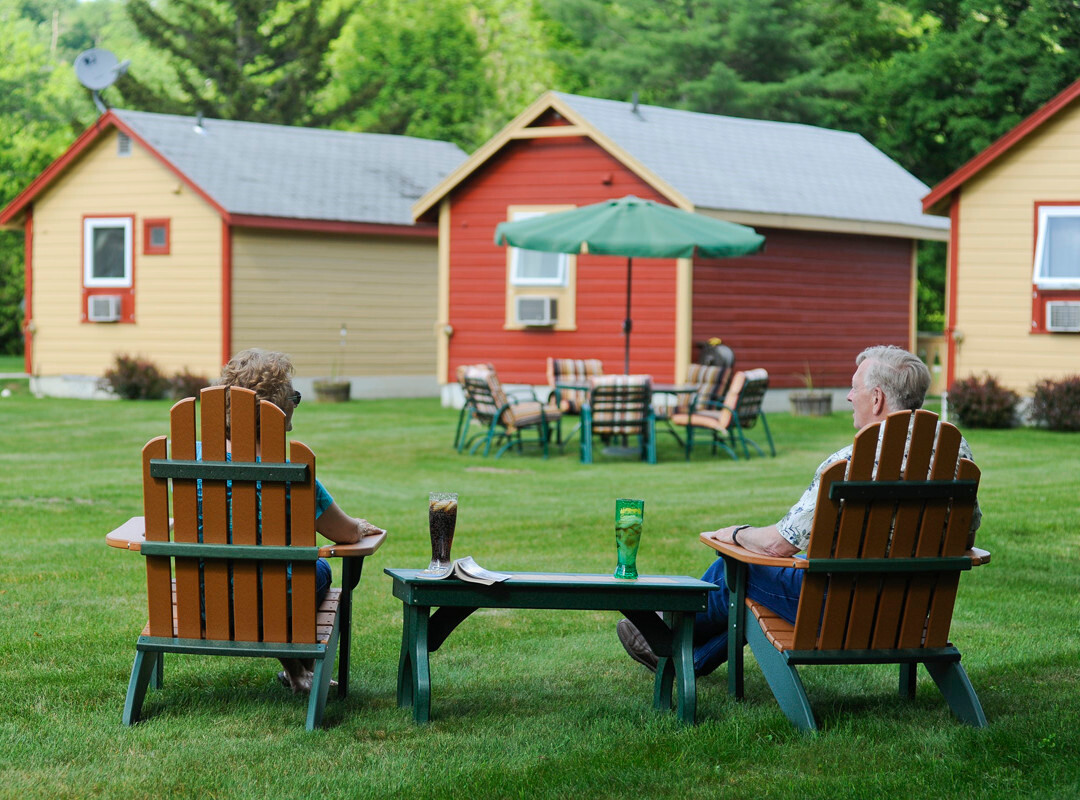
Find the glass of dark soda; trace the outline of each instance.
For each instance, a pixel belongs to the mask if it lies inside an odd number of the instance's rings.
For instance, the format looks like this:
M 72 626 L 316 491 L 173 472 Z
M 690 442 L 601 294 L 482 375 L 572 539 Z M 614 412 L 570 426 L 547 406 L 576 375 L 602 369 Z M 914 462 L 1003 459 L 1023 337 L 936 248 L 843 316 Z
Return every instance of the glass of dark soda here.
M 451 564 L 450 554 L 455 530 L 458 504 L 458 497 L 457 493 L 433 492 L 429 494 L 429 528 L 431 547 L 431 562 L 424 571 L 428 573 L 444 572 L 450 568 Z

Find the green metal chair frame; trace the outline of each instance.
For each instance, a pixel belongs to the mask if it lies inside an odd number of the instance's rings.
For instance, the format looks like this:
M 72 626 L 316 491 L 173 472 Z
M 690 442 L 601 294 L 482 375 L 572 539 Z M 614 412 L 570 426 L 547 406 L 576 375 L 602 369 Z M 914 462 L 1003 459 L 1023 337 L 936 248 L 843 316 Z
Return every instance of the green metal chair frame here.
M 686 459 L 690 460 L 694 445 L 694 429 L 705 428 L 712 431 L 711 443 L 713 455 L 721 448 L 734 459 L 738 460 L 737 447 L 741 446 L 745 458 L 750 459 L 750 446 L 763 458 L 764 452 L 760 446 L 746 435 L 746 431 L 755 427 L 759 419 L 765 434 L 771 456 L 775 457 L 776 451 L 766 415 L 762 407 L 764 397 L 768 389 L 769 379 L 767 371 L 763 369 L 735 372 L 722 403 L 715 403 L 702 409 L 693 401 L 687 413 L 673 415 L 672 423 L 686 427 Z
M 982 707 L 948 635 L 960 573 L 990 561 L 990 553 L 974 548 L 970 528 L 981 471 L 969 460 L 958 459 L 960 433 L 948 423 L 937 424 L 937 415 L 921 410 L 899 412 L 857 433 L 852 458 L 830 464 L 821 477 L 813 529 L 806 558 L 773 558 L 701 537 L 724 558 L 729 591 L 728 693 L 743 698 L 743 644 L 748 643 L 785 716 L 802 731 L 816 730 L 815 718 L 796 667 L 800 665 L 894 663 L 900 665 L 899 686 L 901 696 L 914 697 L 917 665 L 923 663 L 956 717 L 978 728 L 987 724 Z M 806 569 L 794 626 L 777 616 L 766 605 L 747 599 L 748 564 Z M 880 457 L 875 465 L 880 433 Z
M 595 435 L 612 436 L 637 435 L 639 439 L 641 459 L 653 464 L 657 463 L 655 413 L 651 403 L 651 378 L 647 375 L 611 375 L 591 378 L 588 401 L 582 409 L 581 433 L 579 450 L 581 463 L 593 463 L 594 454 L 593 439 Z
M 549 423 L 557 423 L 562 416 L 558 410 L 539 402 L 532 391 L 528 390 L 528 400 L 511 395 L 504 391 L 494 370 L 466 370 L 461 375 L 469 415 L 458 437 L 458 452 L 462 451 L 471 444 L 469 453 L 474 455 L 483 443 L 483 455 L 487 458 L 493 445 L 502 442 L 495 455 L 497 459 L 509 448 L 517 445 L 519 452 L 523 450 L 522 430 L 536 429 L 544 458 L 549 456 L 549 443 L 552 430 Z M 468 422 L 474 419 L 485 429 L 468 438 Z

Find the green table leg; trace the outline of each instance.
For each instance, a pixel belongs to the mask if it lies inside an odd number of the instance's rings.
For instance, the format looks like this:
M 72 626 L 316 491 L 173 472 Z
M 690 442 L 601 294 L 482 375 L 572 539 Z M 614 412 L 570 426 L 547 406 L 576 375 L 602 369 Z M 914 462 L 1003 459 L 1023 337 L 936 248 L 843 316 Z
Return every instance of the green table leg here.
M 696 682 L 693 655 L 693 614 L 681 612 L 674 612 L 672 622 L 672 655 L 678 687 L 678 715 L 681 722 L 692 725 L 696 722 Z
M 429 606 L 409 606 L 409 626 L 407 647 L 410 661 L 409 679 L 411 686 L 411 696 L 414 722 L 425 723 L 430 720 L 430 680 L 428 638 Z
M 397 691 L 399 707 L 407 707 L 412 705 L 414 696 L 412 646 L 411 647 L 412 614 L 410 606 L 406 605 L 403 608 L 403 629 L 399 660 Z

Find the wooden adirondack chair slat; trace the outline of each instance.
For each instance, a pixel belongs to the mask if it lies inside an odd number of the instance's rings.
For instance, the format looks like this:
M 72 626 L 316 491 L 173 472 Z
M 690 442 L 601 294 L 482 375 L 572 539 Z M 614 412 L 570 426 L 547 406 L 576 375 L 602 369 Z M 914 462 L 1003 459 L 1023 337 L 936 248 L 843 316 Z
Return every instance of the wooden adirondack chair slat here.
M 230 639 L 232 630 L 231 609 L 229 602 L 230 590 L 228 565 L 224 560 L 210 559 L 203 563 L 204 603 L 206 614 L 206 636 L 213 639 Z M 210 392 L 204 397 L 201 404 L 201 428 L 202 458 L 206 461 L 222 461 L 226 459 L 225 392 Z M 215 544 L 228 544 L 228 499 L 225 485 L 217 481 L 206 481 L 202 488 L 203 542 Z
M 150 459 L 167 457 L 167 437 L 161 436 L 153 439 L 144 446 L 142 454 L 143 466 L 145 537 L 149 541 L 168 541 L 170 536 L 168 480 L 153 478 L 150 474 Z M 170 558 L 164 557 L 147 557 L 148 627 L 157 635 L 172 635 L 172 571 Z
M 292 630 L 291 641 L 301 643 L 315 642 L 315 564 L 292 563 Z M 315 510 L 315 497 L 314 480 L 309 485 L 292 487 L 291 544 L 295 546 L 313 546 L 315 542 L 314 516 Z M 290 462 L 308 464 L 310 473 L 315 474 L 315 456 L 309 448 L 297 442 L 293 442 L 290 447 Z
M 269 642 L 285 642 L 289 640 L 287 585 L 287 564 L 267 562 L 262 565 L 262 640 Z M 269 483 L 261 488 L 262 526 L 262 545 L 284 546 L 289 542 L 286 521 L 286 488 L 280 484 Z M 284 419 L 265 405 L 260 410 L 261 449 L 263 460 L 269 462 L 284 462 L 286 458 Z
M 202 623 L 200 609 L 200 582 L 199 565 L 197 559 L 176 559 L 175 570 L 180 636 L 184 638 L 200 638 L 202 634 Z M 194 481 L 175 481 L 173 487 L 174 542 L 198 542 L 197 489 Z M 170 414 L 171 458 L 185 460 L 196 459 L 195 401 L 192 397 L 174 404 Z

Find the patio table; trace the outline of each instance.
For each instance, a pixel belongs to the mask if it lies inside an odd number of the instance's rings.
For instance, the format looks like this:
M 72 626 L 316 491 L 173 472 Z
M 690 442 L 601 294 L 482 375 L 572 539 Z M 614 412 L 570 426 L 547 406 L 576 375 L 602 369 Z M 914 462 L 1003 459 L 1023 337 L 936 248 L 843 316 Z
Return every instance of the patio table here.
M 654 684 L 654 708 L 671 709 L 673 684 L 677 686 L 677 709 L 680 722 L 694 725 L 696 714 L 696 682 L 694 673 L 692 636 L 694 615 L 706 608 L 708 592 L 718 589 L 714 584 L 685 576 L 643 575 L 633 580 L 617 579 L 609 575 L 588 574 L 516 572 L 506 581 L 489 586 L 455 579 L 430 580 L 418 576 L 420 570 L 387 568 L 383 571 L 393 578 L 393 595 L 403 602 L 403 626 L 398 675 L 398 707 L 412 706 L 414 720 L 422 724 L 430 719 L 431 688 L 429 654 L 436 651 L 459 624 L 480 608 L 588 610 L 616 610 L 634 622 L 659 658 Z M 663 611 L 663 621 L 655 612 Z

